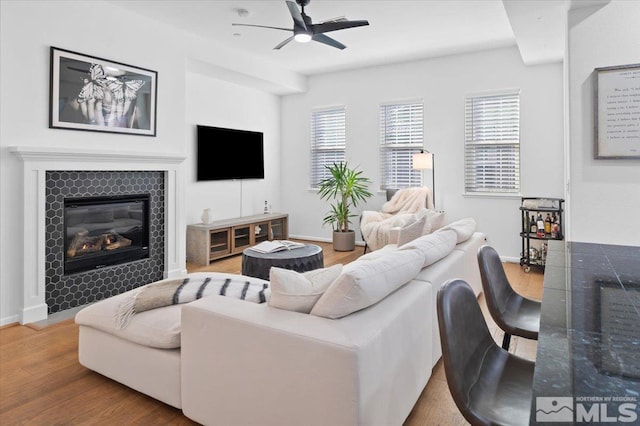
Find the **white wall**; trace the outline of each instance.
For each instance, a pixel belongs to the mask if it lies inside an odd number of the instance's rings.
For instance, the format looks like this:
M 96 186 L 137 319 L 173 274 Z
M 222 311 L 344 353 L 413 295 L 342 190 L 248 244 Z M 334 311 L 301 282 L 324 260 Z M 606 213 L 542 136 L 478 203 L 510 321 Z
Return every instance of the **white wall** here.
M 160 29 L 159 24 L 127 14 L 99 2 L 1 2 L 1 49 L 0 154 L 1 175 L 0 186 L 0 320 L 4 323 L 14 320 L 22 303 L 22 228 L 22 179 L 21 162 L 7 151 L 7 147 L 16 145 L 98 149 L 112 149 L 116 151 L 151 151 L 163 153 L 184 153 L 184 101 L 185 79 L 184 60 L 180 52 L 172 48 L 176 34 L 167 28 Z M 158 71 L 158 84 L 157 137 L 104 134 L 93 132 L 48 129 L 49 93 L 49 46 L 62 48 Z M 164 46 L 160 55 L 158 46 Z
M 279 188 L 280 184 L 280 97 L 271 94 L 214 79 L 198 73 L 188 72 L 186 88 L 187 152 L 189 160 L 186 166 L 187 171 L 186 212 L 187 223 L 200 223 L 203 208 L 212 208 L 215 220 L 262 213 L 265 199 L 271 204 L 274 212 L 281 211 Z M 196 124 L 264 132 L 265 179 L 204 182 L 196 182 Z M 226 156 L 222 144 L 219 156 L 211 159 L 211 167 L 216 167 L 216 163 L 225 162 L 232 162 L 243 168 L 242 158 L 230 158 Z
M 640 63 L 640 1 L 613 1 L 600 9 L 580 9 L 570 12 L 569 19 L 570 131 L 570 170 L 569 193 L 570 201 L 569 238 L 575 241 L 594 242 L 640 246 L 640 240 L 640 160 L 593 160 L 594 122 L 594 68 L 610 66 Z
M 51 1 L 0 1 L 0 193 L 0 325 L 18 321 L 18 313 L 22 305 L 23 271 L 23 219 L 21 215 L 23 199 L 21 162 L 6 150 L 10 146 L 34 146 L 138 152 L 169 153 L 189 156 L 185 163 L 187 194 L 179 194 L 180 208 L 184 209 L 185 223 L 199 222 L 202 209 L 211 206 L 219 218 L 262 212 L 265 196 L 275 209 L 279 209 L 279 98 L 266 92 L 280 93 L 303 89 L 307 79 L 277 69 L 271 64 L 259 64 L 249 58 L 238 58 L 236 53 L 196 36 L 179 31 L 143 16 L 129 13 L 111 3 L 98 1 Z M 49 93 L 49 46 L 57 47 L 158 71 L 157 137 L 148 137 L 55 129 L 48 129 Z M 239 211 L 239 182 L 219 184 L 194 183 L 194 123 L 255 129 L 265 131 L 266 180 L 244 183 L 243 210 Z M 219 81 L 214 78 L 241 82 L 245 87 Z M 247 74 L 247 70 L 260 70 L 263 74 L 257 77 Z M 197 61 L 199 74 L 186 71 Z M 182 234 L 173 244 L 185 244 Z
M 563 110 L 562 67 L 560 63 L 527 67 L 523 65 L 517 47 L 489 51 L 310 77 L 306 93 L 282 97 L 283 188 L 282 195 L 284 211 L 295 212 L 290 219 L 290 232 L 297 236 L 330 240 L 331 229 L 321 225 L 329 204 L 319 200 L 315 192 L 308 189 L 310 117 L 312 108 L 333 105 L 345 105 L 347 117 L 347 158 L 355 165 L 360 165 L 365 174 L 372 179 L 376 194 L 364 208 L 378 210 L 384 201 L 384 194 L 376 190 L 380 187 L 378 156 L 379 133 L 378 110 L 380 103 L 396 100 L 422 98 L 425 106 L 425 148 L 436 154 L 436 194 L 437 208 L 445 210 L 448 222 L 465 217 L 475 217 L 480 230 L 488 233 L 488 241 L 504 256 L 516 260 L 520 258 L 520 197 L 503 198 L 465 197 L 463 184 L 464 99 L 466 94 L 509 88 L 521 88 L 521 191 L 524 196 L 563 197 Z

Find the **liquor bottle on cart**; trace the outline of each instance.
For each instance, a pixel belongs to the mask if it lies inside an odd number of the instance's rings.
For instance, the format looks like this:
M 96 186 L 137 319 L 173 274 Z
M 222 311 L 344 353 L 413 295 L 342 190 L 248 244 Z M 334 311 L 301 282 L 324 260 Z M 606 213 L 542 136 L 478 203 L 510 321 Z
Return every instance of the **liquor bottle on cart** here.
M 551 234 L 551 230 L 552 222 L 550 213 L 547 213 L 546 215 L 544 227 L 545 234 L 547 235 Z
M 545 224 L 541 213 L 538 213 L 538 216 L 536 220 L 537 231 L 536 235 L 539 237 L 544 237 L 545 235 Z

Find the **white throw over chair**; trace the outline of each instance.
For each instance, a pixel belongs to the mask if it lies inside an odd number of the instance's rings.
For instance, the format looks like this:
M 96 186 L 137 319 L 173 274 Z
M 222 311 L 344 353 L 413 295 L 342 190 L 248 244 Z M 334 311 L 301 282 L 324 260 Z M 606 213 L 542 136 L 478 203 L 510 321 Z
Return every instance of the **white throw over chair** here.
M 415 218 L 415 215 L 426 209 L 434 210 L 432 190 L 427 187 L 409 187 L 411 188 L 393 189 L 386 189 L 387 202 L 382 206 L 380 211 L 364 210 L 360 218 L 360 229 L 365 245 L 364 253 L 367 249 L 376 250 L 389 243 L 389 235 L 391 229 L 399 226 L 403 226 Z

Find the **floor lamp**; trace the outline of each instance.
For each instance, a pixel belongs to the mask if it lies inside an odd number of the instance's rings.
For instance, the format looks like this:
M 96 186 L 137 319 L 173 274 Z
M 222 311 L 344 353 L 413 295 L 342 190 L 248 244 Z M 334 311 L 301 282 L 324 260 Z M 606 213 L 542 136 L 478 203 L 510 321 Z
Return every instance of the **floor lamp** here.
M 412 166 L 414 170 L 426 170 L 431 169 L 432 175 L 432 193 L 434 208 L 435 210 L 435 157 L 433 153 L 427 151 L 421 150 L 420 153 L 413 154 L 412 159 Z

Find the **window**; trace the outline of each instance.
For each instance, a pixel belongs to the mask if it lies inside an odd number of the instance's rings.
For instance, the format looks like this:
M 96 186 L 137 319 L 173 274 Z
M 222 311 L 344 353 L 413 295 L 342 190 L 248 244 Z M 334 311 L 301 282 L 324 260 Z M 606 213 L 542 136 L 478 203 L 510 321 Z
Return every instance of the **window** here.
M 312 188 L 317 188 L 322 180 L 330 176 L 325 166 L 329 166 L 334 163 L 338 163 L 345 160 L 346 136 L 346 111 L 344 106 L 318 110 L 312 112 L 311 129 L 311 163 L 310 184 Z
M 519 193 L 520 187 L 519 157 L 520 151 L 519 128 L 519 90 L 475 96 L 467 96 L 465 104 L 465 193 L 469 194 L 478 193 Z
M 380 153 L 381 163 L 382 189 L 391 188 L 402 188 L 422 185 L 422 175 L 421 170 L 413 170 L 412 165 L 412 155 L 423 150 L 423 102 L 415 102 L 385 104 L 380 106 Z

